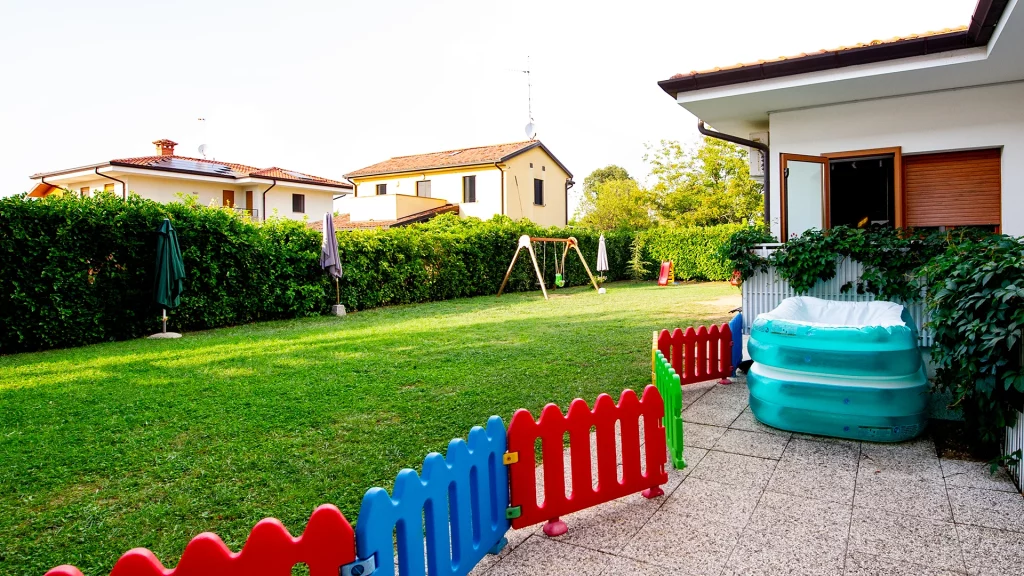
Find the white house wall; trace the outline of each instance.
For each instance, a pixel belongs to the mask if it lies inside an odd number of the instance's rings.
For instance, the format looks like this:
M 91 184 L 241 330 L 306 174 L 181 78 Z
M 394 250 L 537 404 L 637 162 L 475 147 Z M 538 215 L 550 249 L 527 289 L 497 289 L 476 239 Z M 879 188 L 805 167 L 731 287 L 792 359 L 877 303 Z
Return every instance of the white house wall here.
M 1024 104 L 1024 82 L 963 89 L 771 113 L 769 117 L 771 153 L 771 224 L 773 233 L 779 235 L 780 197 L 780 153 L 819 155 L 824 153 L 901 146 L 903 155 L 985 148 L 1002 148 L 1002 232 L 1014 235 L 1024 235 Z M 801 202 L 791 196 L 788 202 Z
M 501 204 L 501 172 L 493 166 L 486 166 L 478 169 L 455 172 L 428 172 L 390 176 L 358 181 L 356 194 L 357 198 L 348 202 L 358 202 L 360 198 L 376 195 L 376 185 L 383 183 L 387 185 L 387 194 L 400 194 L 416 196 L 416 181 L 428 180 L 431 182 L 431 197 L 444 200 L 449 203 L 459 205 L 461 217 L 477 217 L 485 220 L 502 213 Z M 463 203 L 463 176 L 476 175 L 476 202 Z

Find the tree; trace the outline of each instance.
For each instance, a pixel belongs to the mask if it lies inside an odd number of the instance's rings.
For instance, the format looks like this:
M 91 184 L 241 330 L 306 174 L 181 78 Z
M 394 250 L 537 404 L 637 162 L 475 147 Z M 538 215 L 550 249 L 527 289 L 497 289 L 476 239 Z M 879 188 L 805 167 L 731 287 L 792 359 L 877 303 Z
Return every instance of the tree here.
M 652 190 L 659 219 L 672 223 L 702 226 L 763 219 L 763 206 L 762 185 L 749 177 L 748 153 L 745 148 L 715 138 L 705 137 L 697 149 L 684 149 L 679 142 L 661 140 L 659 148 L 646 155 L 645 159 L 652 167 L 651 174 L 658 179 Z
M 588 188 L 585 183 L 582 201 L 579 208 L 579 224 L 603 231 L 619 228 L 630 229 L 643 229 L 653 226 L 651 194 L 637 184 L 635 180 L 629 178 L 598 181 Z M 589 176 L 585 182 L 590 180 Z
M 624 168 L 616 165 L 610 165 L 595 170 L 584 179 L 583 188 L 585 192 L 589 190 L 591 191 L 599 184 L 612 180 L 632 180 L 632 178 Z

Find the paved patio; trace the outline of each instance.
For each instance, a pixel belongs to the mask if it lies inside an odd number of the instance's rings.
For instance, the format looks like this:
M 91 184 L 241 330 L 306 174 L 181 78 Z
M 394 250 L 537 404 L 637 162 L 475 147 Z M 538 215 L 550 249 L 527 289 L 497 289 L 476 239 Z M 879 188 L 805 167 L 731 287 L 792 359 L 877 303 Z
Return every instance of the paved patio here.
M 726 576 L 751 575 L 891 575 L 1024 574 L 1024 500 L 1004 471 L 991 477 L 985 464 L 936 458 L 933 444 L 928 438 L 897 445 L 854 442 L 782 432 L 759 424 L 748 409 L 745 381 L 730 385 L 700 384 L 683 387 L 687 468 L 670 471 L 665 496 L 650 501 L 635 495 L 565 517 L 570 532 L 550 539 L 537 528 L 509 532 L 510 543 L 500 555 L 486 558 L 473 573 L 495 576 L 536 574 L 586 576 L 621 574 L 657 575 L 678 574 Z

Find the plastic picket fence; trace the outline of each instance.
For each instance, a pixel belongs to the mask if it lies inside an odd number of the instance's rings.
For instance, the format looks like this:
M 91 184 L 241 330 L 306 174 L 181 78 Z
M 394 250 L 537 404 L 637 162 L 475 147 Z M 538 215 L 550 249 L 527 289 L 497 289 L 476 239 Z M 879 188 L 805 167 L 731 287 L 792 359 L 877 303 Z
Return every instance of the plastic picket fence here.
M 394 551 L 397 544 L 398 573 L 404 576 L 420 576 L 428 573 L 432 576 L 466 575 L 490 551 L 497 552 L 505 543 L 504 535 L 509 528 L 506 510 L 508 503 L 508 474 L 503 458 L 506 448 L 506 431 L 501 418 L 492 415 L 485 428 L 473 427 L 466 441 L 456 438 L 449 444 L 446 457 L 434 452 L 425 457 L 422 476 L 410 469 L 403 469 L 397 476 L 392 496 L 381 488 L 371 488 L 364 496 L 356 525 L 356 541 L 360 562 L 373 558 L 376 569 L 373 576 L 392 576 L 395 572 Z M 424 534 L 427 555 L 424 559 Z
M 682 391 L 679 377 L 661 352 L 655 351 L 656 359 L 655 377 L 656 385 L 664 401 L 665 410 L 664 421 L 668 449 L 673 465 L 676 469 L 683 469 L 686 465 L 684 458 L 684 438 L 683 421 L 681 416 L 682 408 Z
M 342 513 L 333 505 L 322 505 L 314 511 L 304 532 L 299 538 L 293 538 L 280 521 L 269 517 L 255 525 L 240 553 L 233 554 L 215 533 L 202 533 L 188 543 L 177 566 L 172 570 L 166 569 L 151 551 L 144 548 L 136 548 L 124 554 L 115 564 L 110 576 L 291 576 L 293 566 L 302 562 L 308 566 L 310 576 L 338 576 L 340 567 L 355 560 L 355 545 L 353 529 Z M 65 565 L 49 570 L 45 576 L 83 576 L 77 568 Z
M 669 360 L 672 367 L 680 377 L 681 385 L 716 379 L 723 384 L 729 384 L 728 378 L 732 372 L 732 332 L 728 324 L 712 325 L 710 329 L 701 325 L 696 331 L 691 326 L 684 331 L 678 328 L 672 331 L 662 330 L 658 337 L 657 348 Z
M 646 387 L 640 400 L 632 389 L 623 391 L 617 405 L 606 393 L 597 397 L 592 411 L 582 398 L 572 402 L 566 415 L 554 404 L 547 405 L 536 422 L 529 411 L 521 409 L 514 414 L 508 429 L 508 449 L 515 462 L 511 464 L 509 474 L 512 512 L 519 515 L 512 520 L 513 528 L 522 528 L 546 520 L 545 533 L 552 536 L 564 533 L 566 526 L 558 517 L 641 491 L 648 497 L 662 495 L 660 485 L 667 483 L 666 462 L 666 434 L 662 424 L 664 405 L 657 388 L 652 385 Z M 535 469 L 535 443 L 539 438 L 542 442 L 544 503 L 537 503 L 538 484 Z M 597 487 L 592 484 L 591 455 L 591 427 L 596 429 Z M 563 441 L 565 433 L 569 434 L 570 471 L 566 471 L 563 457 Z M 616 421 L 620 431 L 622 478 L 618 477 Z M 571 494 L 566 496 L 565 475 L 571 471 Z M 644 444 L 641 448 L 639 421 L 643 418 Z

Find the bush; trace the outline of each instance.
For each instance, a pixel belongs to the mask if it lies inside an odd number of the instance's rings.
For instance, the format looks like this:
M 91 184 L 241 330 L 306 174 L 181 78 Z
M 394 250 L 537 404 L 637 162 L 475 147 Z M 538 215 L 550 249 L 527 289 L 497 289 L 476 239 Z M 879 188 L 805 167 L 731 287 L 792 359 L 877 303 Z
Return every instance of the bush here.
M 170 316 L 172 329 L 197 330 L 261 320 L 321 314 L 329 308 L 328 281 L 319 267 L 320 235 L 300 222 L 276 220 L 257 226 L 231 211 L 178 204 L 162 204 L 132 196 L 127 200 L 103 194 L 87 199 L 51 196 L 34 202 L 19 196 L 0 199 L 0 306 L 0 354 L 139 337 L 160 330 L 159 310 L 152 302 L 152 271 L 155 258 L 155 231 L 163 218 L 170 218 L 179 235 L 186 271 L 185 288 L 180 307 Z
M 650 265 L 646 266 L 646 273 L 643 279 L 656 279 L 661 261 L 668 260 L 673 261 L 675 278 L 679 280 L 708 280 L 717 281 L 726 280 L 731 277 L 733 269 L 731 262 L 724 255 L 725 249 L 734 233 L 746 227 L 738 224 L 702 227 L 659 227 L 636 233 L 644 257 Z
M 173 330 L 197 330 L 270 319 L 291 318 L 325 313 L 334 302 L 334 286 L 319 266 L 321 234 L 300 222 L 278 219 L 257 224 L 232 211 L 182 203 L 162 204 L 132 196 L 126 201 L 104 193 L 92 198 L 56 197 L 28 201 L 23 195 L 0 200 L 0 316 L 0 354 L 139 337 L 160 330 L 159 310 L 152 302 L 152 269 L 155 257 L 155 231 L 163 218 L 170 218 L 177 230 L 187 272 L 181 305 L 170 317 Z M 548 228 L 498 215 L 487 222 L 448 214 L 414 226 L 384 230 L 345 231 L 338 234 L 344 276 L 340 282 L 342 304 L 353 310 L 497 293 L 521 235 L 562 238 L 575 236 L 594 276 L 600 232 L 584 228 Z M 652 229 L 637 238 L 654 274 L 659 260 L 673 259 L 678 279 L 724 280 L 733 268 L 719 253 L 736 226 Z M 634 233 L 625 231 L 605 232 L 610 271 L 602 274 L 610 281 L 627 279 Z M 505 291 L 538 290 L 537 278 L 526 252 L 518 258 Z M 566 244 L 534 244 L 549 289 Z M 569 287 L 590 282 L 576 253 L 569 253 L 563 275 Z

